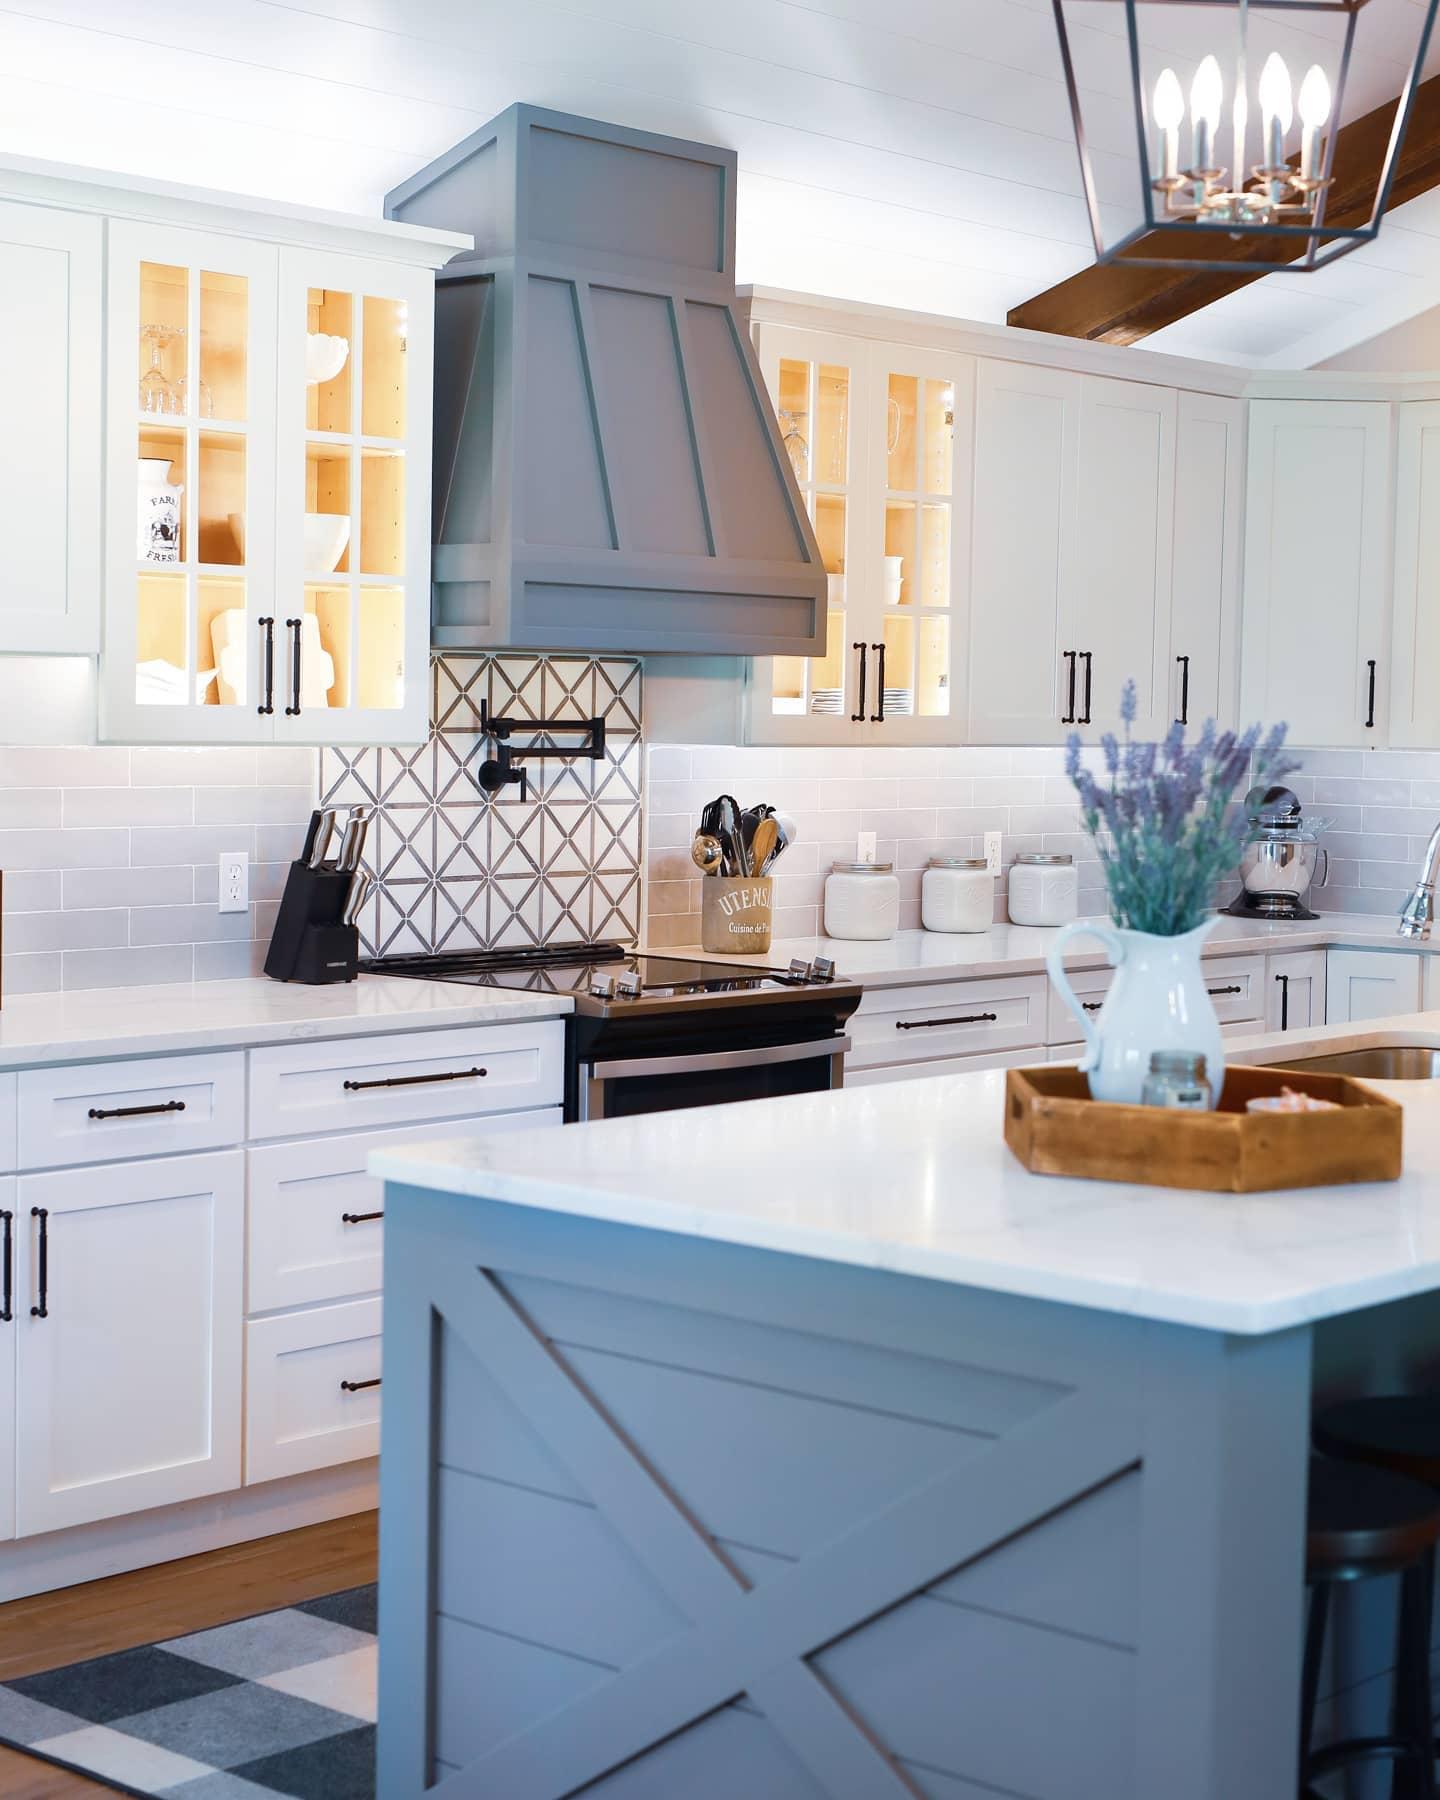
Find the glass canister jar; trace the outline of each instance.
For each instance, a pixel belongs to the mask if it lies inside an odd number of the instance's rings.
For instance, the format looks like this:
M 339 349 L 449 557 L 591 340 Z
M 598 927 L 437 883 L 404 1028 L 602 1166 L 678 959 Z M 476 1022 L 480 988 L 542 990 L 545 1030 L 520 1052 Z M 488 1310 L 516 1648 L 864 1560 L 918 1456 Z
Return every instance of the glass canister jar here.
M 1049 853 L 1027 853 L 1017 856 L 1009 871 L 1008 884 L 1008 909 L 1011 923 L 1030 926 L 1059 926 L 1074 920 L 1078 914 L 1078 874 L 1072 855 Z
M 994 881 L 984 858 L 935 857 L 930 860 L 922 878 L 921 919 L 925 930 L 940 933 L 979 933 L 989 929 L 993 921 Z
M 900 886 L 892 863 L 848 863 L 836 862 L 826 880 L 824 900 L 824 930 L 829 937 L 853 940 L 883 940 L 893 937 L 898 927 Z

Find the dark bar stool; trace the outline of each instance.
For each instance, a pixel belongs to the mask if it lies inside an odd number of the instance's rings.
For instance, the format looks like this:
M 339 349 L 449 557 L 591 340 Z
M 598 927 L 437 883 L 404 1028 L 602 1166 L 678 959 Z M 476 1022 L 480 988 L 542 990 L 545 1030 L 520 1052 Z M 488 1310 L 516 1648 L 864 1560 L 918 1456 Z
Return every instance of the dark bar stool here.
M 1436 1545 L 1440 1538 L 1440 1495 L 1420 1483 L 1381 1467 L 1320 1457 L 1311 1463 L 1307 1523 L 1307 1579 L 1311 1596 L 1304 1654 L 1301 1713 L 1302 1797 L 1321 1800 L 1312 1784 L 1328 1772 L 1360 1762 L 1387 1759 L 1395 1764 L 1393 1793 L 1398 1800 L 1436 1800 L 1434 1737 L 1429 1685 L 1429 1634 Z M 1331 1591 L 1338 1584 L 1386 1575 L 1399 1574 L 1401 1593 L 1392 1729 L 1389 1735 L 1346 1739 L 1312 1752 L 1311 1740 Z

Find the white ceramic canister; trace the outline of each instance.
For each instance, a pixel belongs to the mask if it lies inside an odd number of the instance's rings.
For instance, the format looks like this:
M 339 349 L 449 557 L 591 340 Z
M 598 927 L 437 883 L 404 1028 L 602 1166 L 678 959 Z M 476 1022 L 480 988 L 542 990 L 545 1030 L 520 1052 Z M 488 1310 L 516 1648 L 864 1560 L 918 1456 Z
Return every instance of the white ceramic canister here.
M 824 900 L 824 931 L 830 937 L 853 940 L 883 940 L 893 937 L 898 927 L 900 886 L 892 863 L 846 863 L 836 862 L 826 880 Z
M 1030 926 L 1059 926 L 1070 922 L 1078 916 L 1078 873 L 1072 856 L 1049 853 L 1028 853 L 1017 856 L 1009 871 L 1008 884 L 1008 910 L 1011 923 Z
M 922 878 L 921 919 L 925 930 L 942 933 L 979 933 L 989 929 L 993 921 L 994 882 L 985 859 L 938 857 L 931 859 Z

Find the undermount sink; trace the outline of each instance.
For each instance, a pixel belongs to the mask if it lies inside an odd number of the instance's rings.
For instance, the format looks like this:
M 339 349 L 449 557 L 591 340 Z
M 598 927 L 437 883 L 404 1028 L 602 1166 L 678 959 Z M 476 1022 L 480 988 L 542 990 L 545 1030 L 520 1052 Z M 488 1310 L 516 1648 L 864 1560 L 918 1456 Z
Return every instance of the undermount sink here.
M 1290 1059 L 1269 1066 L 1273 1067 L 1386 1080 L 1426 1080 L 1440 1078 L 1440 1049 L 1409 1045 L 1376 1045 L 1333 1053 Z

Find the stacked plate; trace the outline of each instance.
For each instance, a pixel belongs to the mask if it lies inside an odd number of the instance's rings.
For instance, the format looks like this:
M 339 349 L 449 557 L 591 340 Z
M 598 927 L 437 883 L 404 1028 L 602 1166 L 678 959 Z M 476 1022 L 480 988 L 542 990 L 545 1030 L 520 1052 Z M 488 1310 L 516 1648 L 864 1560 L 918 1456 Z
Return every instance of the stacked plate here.
M 812 691 L 810 710 L 812 714 L 839 715 L 844 710 L 844 701 L 843 690 L 832 688 L 816 689 Z
M 906 688 L 885 688 L 884 693 L 884 709 L 887 714 L 897 716 L 911 716 L 914 712 L 914 697 L 913 690 Z

